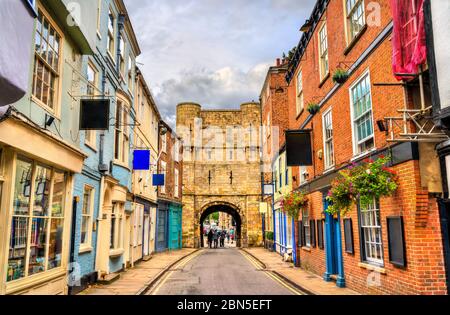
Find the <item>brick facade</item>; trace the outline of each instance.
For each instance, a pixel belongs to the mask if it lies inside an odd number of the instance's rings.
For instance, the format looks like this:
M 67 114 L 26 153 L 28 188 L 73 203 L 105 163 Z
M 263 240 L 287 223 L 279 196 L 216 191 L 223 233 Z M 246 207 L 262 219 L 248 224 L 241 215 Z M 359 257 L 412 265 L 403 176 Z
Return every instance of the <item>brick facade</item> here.
M 291 61 L 290 71 L 294 66 L 288 90 L 289 112 L 289 129 L 312 129 L 313 157 L 313 166 L 307 168 L 308 175 L 306 184 L 294 183 L 295 188 L 308 192 L 310 217 L 315 222 L 324 219 L 324 199 L 338 170 L 345 168 L 353 161 L 357 162 L 369 157 L 376 157 L 379 152 L 392 150 L 396 145 L 387 141 L 387 134 L 378 130 L 376 122 L 390 116 L 399 116 L 398 110 L 405 107 L 405 90 L 401 85 L 381 86 L 375 83 L 397 83 L 392 72 L 392 48 L 390 40 L 392 34 L 391 11 L 387 0 L 379 0 L 381 23 L 376 26 L 372 24 L 375 13 L 365 4 L 366 25 L 351 43 L 346 40 L 344 3 L 339 0 L 319 1 L 314 12 L 320 12 L 320 3 L 325 8 L 323 13 L 310 17 L 314 20 L 313 33 L 298 63 Z M 343 264 L 346 286 L 365 294 L 446 294 L 445 274 L 439 214 L 435 196 L 441 193 L 439 162 L 436 153 L 429 149 L 432 144 L 421 143 L 413 146 L 419 153 L 415 156 L 395 164 L 394 169 L 399 173 L 400 181 L 399 189 L 392 198 L 379 200 L 383 255 L 383 265 L 374 266 L 364 261 L 361 253 L 359 215 L 358 209 L 352 209 L 347 218 L 351 218 L 353 224 L 354 254 L 345 253 L 343 218 L 340 223 Z M 370 77 L 374 138 L 374 149 L 362 155 L 355 153 L 350 91 L 352 85 L 368 73 Z M 391 216 L 403 216 L 407 265 L 404 269 L 396 267 L 390 262 L 386 219 Z M 299 259 L 302 267 L 321 275 L 326 273 L 326 251 L 316 246 L 297 248 Z M 335 166 L 325 171 L 323 116 L 330 108 L 332 113 Z M 320 79 L 319 56 L 319 30 L 325 22 L 328 30 L 328 44 L 329 74 Z M 298 71 L 302 71 L 305 110 L 298 116 L 296 104 L 297 99 L 296 80 Z M 348 70 L 350 75 L 347 81 L 340 85 L 333 83 L 332 76 L 338 67 Z M 410 108 L 418 106 L 413 90 L 408 89 L 406 103 Z M 311 116 L 305 107 L 310 102 L 319 104 L 321 108 L 317 114 Z M 293 175 L 299 174 L 299 168 L 293 168 Z

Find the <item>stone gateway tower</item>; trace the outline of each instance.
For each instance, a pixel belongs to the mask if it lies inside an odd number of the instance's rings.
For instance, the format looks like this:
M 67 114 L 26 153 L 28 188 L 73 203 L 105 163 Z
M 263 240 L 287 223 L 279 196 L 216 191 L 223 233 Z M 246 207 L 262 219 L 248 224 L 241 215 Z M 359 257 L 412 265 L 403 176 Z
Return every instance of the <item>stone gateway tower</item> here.
M 237 226 L 236 231 L 237 246 L 245 247 L 262 245 L 262 217 L 259 212 L 259 205 L 261 197 L 260 129 L 261 123 L 261 108 L 259 103 L 246 103 L 241 105 L 239 110 L 202 110 L 201 105 L 193 103 L 182 103 L 177 106 L 177 134 L 182 137 L 184 148 L 183 158 L 184 163 L 183 172 L 183 246 L 188 247 L 202 247 L 203 241 L 203 221 L 211 214 L 217 212 L 224 212 L 232 215 Z

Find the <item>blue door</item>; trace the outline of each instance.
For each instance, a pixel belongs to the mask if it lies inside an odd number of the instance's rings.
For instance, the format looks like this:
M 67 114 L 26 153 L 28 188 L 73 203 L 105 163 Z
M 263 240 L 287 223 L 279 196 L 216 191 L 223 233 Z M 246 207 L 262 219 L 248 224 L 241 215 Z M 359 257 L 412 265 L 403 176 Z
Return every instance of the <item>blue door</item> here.
M 164 251 L 167 249 L 168 245 L 167 235 L 168 219 L 168 211 L 164 209 L 159 209 L 158 211 L 157 222 L 156 239 L 157 243 L 156 246 L 156 250 L 159 252 Z
M 180 208 L 179 207 L 171 206 L 169 212 L 169 249 L 172 250 L 181 249 L 182 245 L 182 213 Z
M 343 265 L 342 247 L 341 238 L 340 219 L 339 215 L 336 217 L 327 213 L 326 210 L 328 209 L 329 203 L 325 198 L 324 200 L 324 208 L 326 216 L 325 225 L 325 237 L 326 259 L 326 272 L 324 276 L 324 281 L 332 281 L 333 277 L 331 276 L 336 276 L 336 283 L 338 287 L 345 287 L 345 281 Z

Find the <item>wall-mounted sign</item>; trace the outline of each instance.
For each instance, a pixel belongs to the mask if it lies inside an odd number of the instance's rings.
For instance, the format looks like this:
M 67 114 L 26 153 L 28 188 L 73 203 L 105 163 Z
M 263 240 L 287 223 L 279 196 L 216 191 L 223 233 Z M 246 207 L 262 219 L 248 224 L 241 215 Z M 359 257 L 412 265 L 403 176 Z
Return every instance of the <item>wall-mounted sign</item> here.
M 150 170 L 150 151 L 148 150 L 135 150 L 133 153 L 133 170 L 140 170 L 144 171 L 146 170 Z
M 109 124 L 110 103 L 109 99 L 104 99 L 90 100 L 81 100 L 80 105 L 80 130 L 109 130 Z
M 291 131 L 286 131 L 286 145 L 287 165 L 291 167 L 294 166 L 312 166 L 313 159 L 312 155 L 311 130 L 295 130 Z
M 274 193 L 274 185 L 272 184 L 264 184 L 263 191 L 264 191 L 264 195 L 273 195 Z
M 266 214 L 268 211 L 268 204 L 265 202 L 261 202 L 259 205 L 259 209 L 261 214 Z
M 165 178 L 164 174 L 154 174 L 153 177 L 153 181 L 152 179 L 153 186 L 164 186 L 165 184 Z

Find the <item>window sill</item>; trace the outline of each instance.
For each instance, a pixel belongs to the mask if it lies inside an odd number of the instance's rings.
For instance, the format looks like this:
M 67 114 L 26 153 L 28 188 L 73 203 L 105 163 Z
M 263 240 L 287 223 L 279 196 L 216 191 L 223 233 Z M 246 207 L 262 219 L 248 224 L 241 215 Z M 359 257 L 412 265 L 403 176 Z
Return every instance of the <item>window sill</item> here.
M 365 152 L 358 155 L 356 155 L 349 161 L 353 162 L 360 159 L 370 156 L 372 153 L 378 151 L 376 150 L 378 149 L 374 148 L 370 150 Z
M 318 87 L 318 88 L 322 88 L 322 87 L 330 77 L 330 73 L 328 70 L 328 72 L 321 81 Z
M 80 246 L 79 253 L 80 254 L 88 253 L 93 251 L 93 247 L 89 246 Z
M 48 113 L 53 117 L 59 121 L 61 121 L 60 117 L 55 113 L 57 112 L 56 109 L 53 109 L 48 106 L 41 101 L 33 95 L 31 97 L 31 101 L 35 103 L 37 105 L 41 107 Z
M 110 250 L 109 254 L 110 258 L 116 258 L 123 255 L 124 253 L 124 249 L 112 249 L 114 250 Z
M 370 271 L 374 271 L 383 274 L 387 274 L 386 269 L 378 266 L 373 265 L 366 263 L 360 263 L 357 265 L 361 268 L 366 269 Z
M 311 252 L 311 248 L 309 247 L 302 247 L 302 250 L 307 252 Z
M 334 166 L 327 168 L 323 173 L 323 175 L 326 175 L 335 171 L 335 166 Z
M 345 49 L 344 51 L 344 55 L 347 56 L 362 36 L 366 31 L 368 26 L 365 24 L 358 34 L 354 37 Z

